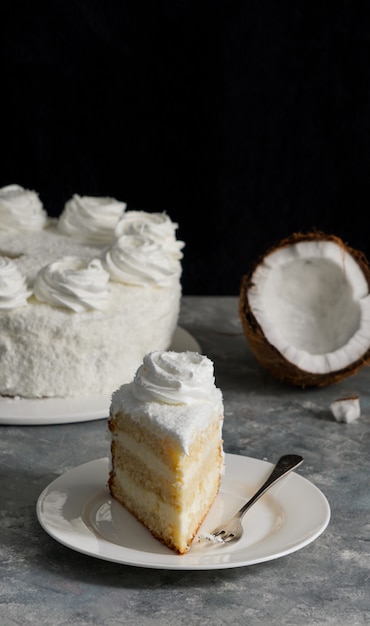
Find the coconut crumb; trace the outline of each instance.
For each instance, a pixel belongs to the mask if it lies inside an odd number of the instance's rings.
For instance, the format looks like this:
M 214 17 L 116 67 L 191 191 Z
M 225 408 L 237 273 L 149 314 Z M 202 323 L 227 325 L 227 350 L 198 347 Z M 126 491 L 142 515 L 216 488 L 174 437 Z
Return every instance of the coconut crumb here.
M 199 535 L 199 540 L 202 541 L 210 541 L 210 542 L 215 544 L 218 543 L 223 543 L 223 539 L 219 536 L 215 536 L 214 534 L 209 533 L 205 533 L 201 535 Z
M 339 399 L 331 403 L 330 408 L 335 418 L 338 422 L 350 423 L 354 421 L 359 418 L 361 413 L 360 406 L 359 397 L 356 395 L 348 397 Z

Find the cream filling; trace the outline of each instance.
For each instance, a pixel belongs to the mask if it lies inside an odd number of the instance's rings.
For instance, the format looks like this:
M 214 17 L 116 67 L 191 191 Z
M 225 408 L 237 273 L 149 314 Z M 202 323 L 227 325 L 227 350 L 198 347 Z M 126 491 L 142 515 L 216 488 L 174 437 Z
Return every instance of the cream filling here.
M 121 449 L 123 457 L 126 450 L 136 457 L 155 474 L 159 477 L 171 483 L 175 482 L 176 478 L 173 472 L 160 458 L 141 442 L 137 442 L 133 437 L 127 434 L 120 433 L 115 437 Z M 213 460 L 214 451 L 219 442 L 212 439 L 207 439 L 202 447 L 202 453 L 200 457 L 189 465 L 187 464 L 185 473 L 180 470 L 177 476 L 177 480 L 181 479 L 181 483 L 182 489 L 187 489 L 189 485 L 193 484 L 195 480 L 198 480 L 199 472 L 203 471 L 203 467 L 209 464 L 209 459 Z
M 151 468 L 152 472 L 164 479 L 168 481 L 173 480 L 173 473 L 167 465 L 147 447 L 143 446 L 142 442 L 138 443 L 133 437 L 125 433 L 126 434 L 117 434 L 116 440 L 118 443 L 124 456 L 126 450 L 139 459 L 142 463 Z
M 212 501 L 215 494 L 215 484 L 218 480 L 215 474 L 205 478 L 201 488 L 196 490 L 195 496 L 192 500 L 192 504 L 185 509 L 179 507 L 175 507 L 165 502 L 156 494 L 147 490 L 126 474 L 125 470 L 116 469 L 116 478 L 120 483 L 123 493 L 127 493 L 131 501 L 136 504 L 138 514 L 145 521 L 149 523 L 153 515 L 162 525 L 164 531 L 167 527 L 171 529 L 182 537 L 190 537 L 197 530 L 197 526 L 199 522 L 199 515 L 205 514 L 211 504 L 208 500 L 207 494 L 212 493 Z M 155 527 L 154 530 L 162 530 Z

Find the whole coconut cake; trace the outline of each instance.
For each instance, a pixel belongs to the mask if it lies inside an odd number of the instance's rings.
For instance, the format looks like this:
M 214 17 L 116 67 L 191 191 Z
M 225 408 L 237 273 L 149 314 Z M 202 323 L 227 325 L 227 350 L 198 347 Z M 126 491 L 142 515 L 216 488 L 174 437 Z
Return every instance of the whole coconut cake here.
M 176 239 L 177 225 L 164 213 L 127 210 L 127 205 L 112 198 L 99 198 L 75 195 L 67 202 L 59 218 L 49 218 L 37 193 L 14 184 L 0 189 L 0 395 L 30 398 L 82 396 L 111 393 L 125 381 L 130 381 L 146 353 L 152 350 L 165 350 L 169 348 L 178 321 L 181 293 L 181 265 L 183 242 Z

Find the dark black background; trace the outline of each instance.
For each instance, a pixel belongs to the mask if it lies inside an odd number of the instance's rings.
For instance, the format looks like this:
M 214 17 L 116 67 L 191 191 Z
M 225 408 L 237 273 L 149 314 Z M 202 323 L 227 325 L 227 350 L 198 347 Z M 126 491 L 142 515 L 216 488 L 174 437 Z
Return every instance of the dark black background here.
M 1 9 L 2 85 L 2 159 L 0 186 L 15 183 L 37 191 L 49 214 L 57 216 L 72 194 L 110 196 L 127 202 L 129 208 L 166 212 L 179 223 L 178 236 L 185 241 L 183 283 L 184 294 L 237 295 L 242 275 L 268 246 L 295 231 L 316 228 L 336 234 L 370 257 L 369 214 L 370 140 L 370 25 L 365 2 L 262 1 L 234 0 L 152 2 L 128 1 L 79 1 L 21 2 L 14 0 Z

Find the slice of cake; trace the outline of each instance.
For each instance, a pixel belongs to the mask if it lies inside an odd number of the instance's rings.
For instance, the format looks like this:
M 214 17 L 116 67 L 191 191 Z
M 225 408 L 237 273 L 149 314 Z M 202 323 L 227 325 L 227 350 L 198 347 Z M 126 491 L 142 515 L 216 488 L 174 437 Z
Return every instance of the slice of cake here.
M 224 466 L 224 458 L 222 437 L 223 411 L 222 393 L 215 385 L 213 363 L 210 359 L 195 352 L 154 351 L 146 355 L 132 382 L 123 385 L 113 393 L 110 411 L 109 428 L 112 434 L 109 485 L 112 496 L 123 505 L 141 522 L 146 526 L 157 539 L 177 553 L 183 554 L 188 551 L 193 539 L 217 495 Z

